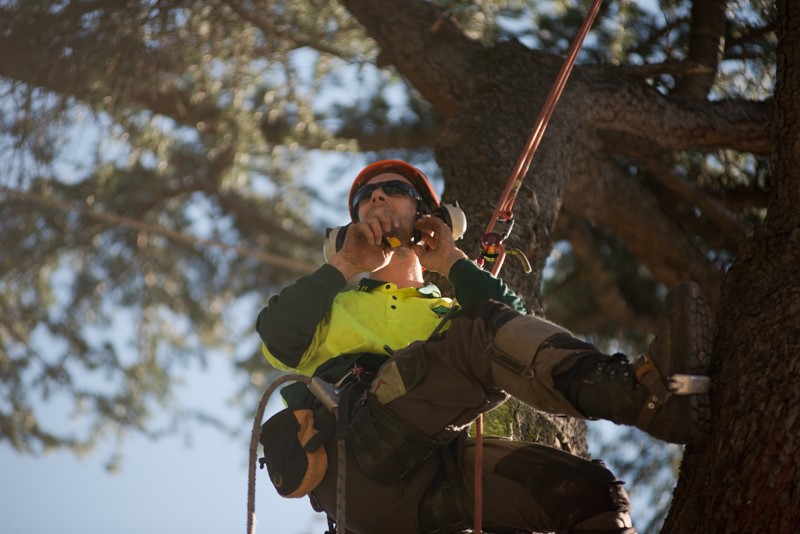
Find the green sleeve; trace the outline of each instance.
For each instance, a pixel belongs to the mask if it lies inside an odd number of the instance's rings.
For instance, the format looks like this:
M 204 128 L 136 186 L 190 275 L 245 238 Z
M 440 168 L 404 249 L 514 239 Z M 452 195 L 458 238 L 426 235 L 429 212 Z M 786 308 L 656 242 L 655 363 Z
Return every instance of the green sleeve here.
M 448 277 L 454 288 L 456 299 L 463 309 L 490 300 L 502 302 L 526 315 L 527 310 L 519 297 L 500 279 L 492 275 L 490 271 L 483 270 L 473 262 L 467 259 L 461 259 L 452 266 Z
M 279 294 L 270 298 L 266 307 L 261 310 L 256 321 L 256 329 L 268 351 L 283 364 L 293 368 L 297 367 L 302 356 L 311 343 L 317 325 L 331 308 L 334 298 L 346 285 L 346 280 L 339 270 L 329 265 L 325 264 L 312 274 L 300 278 L 293 284 L 281 290 Z

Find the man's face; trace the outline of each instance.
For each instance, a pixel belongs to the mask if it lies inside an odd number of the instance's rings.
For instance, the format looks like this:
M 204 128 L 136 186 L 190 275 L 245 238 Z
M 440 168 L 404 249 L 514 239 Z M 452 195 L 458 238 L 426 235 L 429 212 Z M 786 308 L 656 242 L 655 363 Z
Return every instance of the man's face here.
M 381 187 L 376 187 L 365 195 L 360 195 L 356 193 L 358 220 L 362 222 L 382 210 L 388 215 L 397 217 L 401 223 L 398 231 L 391 234 L 403 243 L 409 243 L 417 216 L 418 208 L 418 200 L 410 195 L 410 192 L 419 196 L 410 181 L 397 173 L 384 173 L 371 178 L 364 186 L 371 186 L 386 183 L 386 190 Z M 406 184 L 411 189 L 407 191 L 400 187 L 392 187 L 391 182 L 400 182 Z

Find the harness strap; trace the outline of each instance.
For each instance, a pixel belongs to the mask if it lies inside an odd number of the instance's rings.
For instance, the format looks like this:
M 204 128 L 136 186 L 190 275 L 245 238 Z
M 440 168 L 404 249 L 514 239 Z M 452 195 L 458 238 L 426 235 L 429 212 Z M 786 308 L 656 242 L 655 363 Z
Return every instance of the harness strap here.
M 643 352 L 633 363 L 636 379 L 646 387 L 650 393 L 637 419 L 636 427 L 646 430 L 652 421 L 659 407 L 666 403 L 672 394 L 665 385 L 663 377 L 648 354 Z

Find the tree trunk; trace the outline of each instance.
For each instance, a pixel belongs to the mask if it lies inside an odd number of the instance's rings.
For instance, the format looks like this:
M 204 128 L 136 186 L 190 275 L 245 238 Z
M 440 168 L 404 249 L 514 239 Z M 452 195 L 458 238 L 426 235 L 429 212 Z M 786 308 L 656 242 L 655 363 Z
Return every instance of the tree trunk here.
M 713 357 L 713 434 L 706 446 L 687 449 L 677 490 L 663 532 L 796 532 L 800 523 L 800 359 L 800 172 L 800 45 L 800 3 L 794 0 L 778 0 L 779 45 L 777 61 L 776 111 L 773 126 L 773 171 L 770 187 L 769 211 L 765 225 L 743 244 L 724 284 Z

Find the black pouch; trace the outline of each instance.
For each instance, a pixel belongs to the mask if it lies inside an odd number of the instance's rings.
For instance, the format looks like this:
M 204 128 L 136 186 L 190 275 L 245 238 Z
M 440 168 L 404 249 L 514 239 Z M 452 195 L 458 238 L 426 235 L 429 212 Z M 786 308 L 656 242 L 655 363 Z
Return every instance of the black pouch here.
M 260 442 L 265 449 L 262 464 L 266 464 L 271 481 L 280 495 L 289 498 L 302 497 L 314 490 L 323 479 L 328 466 L 324 442 L 337 431 L 336 417 L 321 406 L 304 382 L 296 382 L 282 388 L 280 392 L 288 407 L 269 418 L 261 427 Z M 360 367 L 365 371 L 356 382 L 361 388 L 366 387 L 377 369 L 387 360 L 388 356 L 366 353 L 359 353 L 339 356 L 330 360 L 319 366 L 313 375 L 333 384 L 355 367 Z
M 271 481 L 280 495 L 289 498 L 303 497 L 315 489 L 323 479 L 328 465 L 324 442 L 335 430 L 335 424 L 326 417 L 327 413 L 320 409 L 316 410 L 310 406 L 283 409 L 271 417 L 262 425 L 259 440 L 264 449 L 264 457 L 261 461 L 266 464 Z M 315 412 L 317 412 L 323 424 L 315 424 Z M 318 430 L 318 426 L 322 427 L 322 432 Z

